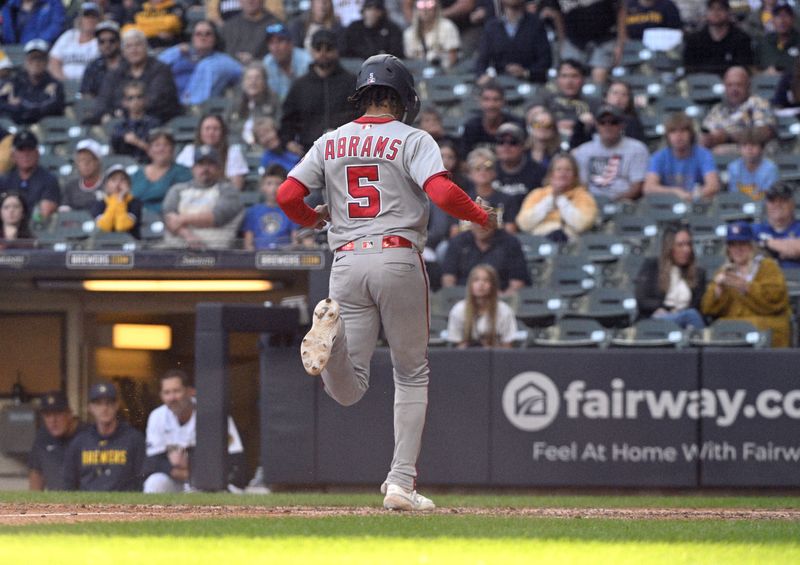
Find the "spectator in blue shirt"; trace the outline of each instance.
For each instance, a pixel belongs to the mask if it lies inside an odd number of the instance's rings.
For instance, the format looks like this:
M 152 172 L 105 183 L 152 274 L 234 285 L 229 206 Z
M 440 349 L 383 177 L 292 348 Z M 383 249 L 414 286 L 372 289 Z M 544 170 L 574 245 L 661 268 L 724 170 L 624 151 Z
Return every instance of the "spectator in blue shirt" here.
M 777 182 L 766 193 L 766 221 L 753 225 L 754 236 L 759 245 L 773 256 L 779 263 L 782 268 L 800 268 L 800 223 L 795 218 L 795 204 L 792 186 L 784 182 Z
M 306 74 L 312 61 L 311 54 L 304 49 L 294 46 L 289 32 L 285 25 L 278 23 L 266 27 L 267 40 L 269 52 L 264 58 L 263 63 L 267 70 L 269 88 L 277 94 L 282 101 L 286 98 L 292 83 L 295 79 Z
M 644 186 L 644 194 L 663 193 L 672 193 L 687 201 L 700 199 L 709 200 L 720 190 L 720 180 L 712 153 L 708 150 L 698 145 L 692 120 L 683 113 L 676 113 L 669 117 L 665 123 L 667 146 L 653 154 L 650 160 Z
M 165 50 L 158 57 L 160 61 L 170 66 L 182 105 L 198 105 L 210 98 L 223 95 L 226 88 L 234 86 L 239 82 L 242 72 L 242 66 L 238 61 L 221 50 L 221 42 L 214 24 L 207 20 L 201 20 L 194 25 L 191 36 L 191 43 L 176 45 Z
M 260 191 L 263 197 L 263 203 L 254 205 L 248 209 L 243 221 L 242 228 L 245 249 L 249 250 L 262 249 L 271 249 L 291 245 L 294 241 L 299 226 L 291 221 L 278 205 L 276 199 L 277 189 L 287 176 L 287 171 L 279 165 L 274 164 L 267 168 L 260 181 Z
M 754 128 L 745 131 L 739 141 L 739 149 L 741 157 L 729 163 L 727 168 L 729 192 L 741 192 L 756 200 L 761 200 L 772 185 L 779 180 L 779 173 L 777 165 L 771 160 L 764 157 L 765 140 Z
M 22 0 L 9 0 L 2 9 L 2 31 L 4 44 L 24 44 L 35 39 L 41 39 L 52 45 L 64 30 L 65 24 L 65 12 L 63 3 L 59 0 L 36 0 L 29 2 Z

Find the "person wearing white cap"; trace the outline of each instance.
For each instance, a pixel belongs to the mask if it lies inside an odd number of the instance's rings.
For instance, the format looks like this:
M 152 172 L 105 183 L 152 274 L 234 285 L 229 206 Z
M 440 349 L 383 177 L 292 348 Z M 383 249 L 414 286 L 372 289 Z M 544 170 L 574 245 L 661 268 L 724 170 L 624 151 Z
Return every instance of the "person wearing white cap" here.
M 79 177 L 68 180 L 64 186 L 60 211 L 73 210 L 91 210 L 95 202 L 103 198 L 101 187 L 103 178 L 102 171 L 102 145 L 93 139 L 83 139 L 75 146 L 74 167 Z
M 79 16 L 76 20 L 76 27 L 65 31 L 56 41 L 51 49 L 48 70 L 58 80 L 81 80 L 85 70 L 89 63 L 99 56 L 98 42 L 95 36 L 95 29 L 101 17 L 100 7 L 94 2 L 84 2 L 81 7 Z
M 0 92 L 0 115 L 5 115 L 19 124 L 34 124 L 44 117 L 64 115 L 65 102 L 63 85 L 52 77 L 47 70 L 49 44 L 41 39 L 33 39 L 25 44 L 24 49 L 25 53 L 24 72 L 19 73 L 9 82 L 5 84 Z
M 59 0 L 42 0 L 35 2 L 31 2 L 24 0 L 9 0 L 2 8 L 2 30 L 3 44 L 24 44 L 35 39 L 41 39 L 52 44 L 63 30 L 65 21 L 65 13 L 64 4 Z

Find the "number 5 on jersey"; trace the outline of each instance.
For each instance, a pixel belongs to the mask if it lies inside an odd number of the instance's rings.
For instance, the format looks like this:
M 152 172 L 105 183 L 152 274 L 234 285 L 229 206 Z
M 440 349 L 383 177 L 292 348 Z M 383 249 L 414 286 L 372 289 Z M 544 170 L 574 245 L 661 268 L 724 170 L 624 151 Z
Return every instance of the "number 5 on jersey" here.
M 354 165 L 346 167 L 348 199 L 347 207 L 348 215 L 351 219 L 365 219 L 374 218 L 381 212 L 381 193 L 377 186 L 370 183 L 379 181 L 379 165 Z

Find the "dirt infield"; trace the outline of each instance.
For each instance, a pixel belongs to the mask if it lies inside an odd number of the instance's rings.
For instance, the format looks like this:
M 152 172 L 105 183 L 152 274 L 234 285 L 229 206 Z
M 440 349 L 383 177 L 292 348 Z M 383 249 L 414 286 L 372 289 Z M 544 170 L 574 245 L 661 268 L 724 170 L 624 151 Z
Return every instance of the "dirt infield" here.
M 183 520 L 221 518 L 259 518 L 302 517 L 313 518 L 343 516 L 364 516 L 387 514 L 385 510 L 373 507 L 299 507 L 207 506 L 185 505 L 88 505 L 0 503 L 0 525 L 57 524 L 85 522 L 105 522 L 155 520 Z M 800 510 L 794 509 L 775 510 L 729 509 L 649 508 L 450 508 L 439 508 L 434 513 L 442 515 L 472 515 L 508 517 L 555 518 L 593 518 L 637 520 L 800 520 Z

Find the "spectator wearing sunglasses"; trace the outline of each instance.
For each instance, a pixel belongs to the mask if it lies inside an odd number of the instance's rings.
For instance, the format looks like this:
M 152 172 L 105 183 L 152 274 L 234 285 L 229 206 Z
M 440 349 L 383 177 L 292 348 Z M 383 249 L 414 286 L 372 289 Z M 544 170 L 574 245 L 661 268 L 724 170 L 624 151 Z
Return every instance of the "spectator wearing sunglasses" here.
M 114 153 L 132 156 L 142 163 L 148 162 L 149 137 L 150 131 L 159 125 L 158 119 L 146 114 L 145 103 L 145 85 L 138 81 L 132 81 L 124 86 L 122 104 L 125 115 L 112 130 L 111 137 L 111 144 Z
M 596 133 L 592 140 L 581 145 L 573 151 L 579 166 L 581 180 L 594 196 L 602 196 L 615 200 L 635 200 L 641 196 L 649 158 L 647 147 L 641 142 L 624 135 L 625 118 L 621 109 L 611 105 L 603 105 L 597 112 L 595 116 Z
M 94 32 L 99 53 L 99 57 L 90 62 L 84 72 L 81 80 L 80 91 L 83 98 L 98 96 L 106 74 L 119 68 L 122 58 L 120 39 L 120 29 L 118 23 L 111 21 L 103 21 L 96 26 Z
M 509 197 L 509 203 L 505 215 L 505 228 L 513 232 L 517 231 L 514 221 L 520 209 L 522 202 L 530 191 L 541 186 L 546 171 L 544 167 L 532 161 L 525 145 L 525 133 L 522 127 L 515 123 L 508 122 L 501 125 L 497 132 L 495 148 L 497 157 L 496 168 L 497 173 L 496 186 L 497 191 Z

